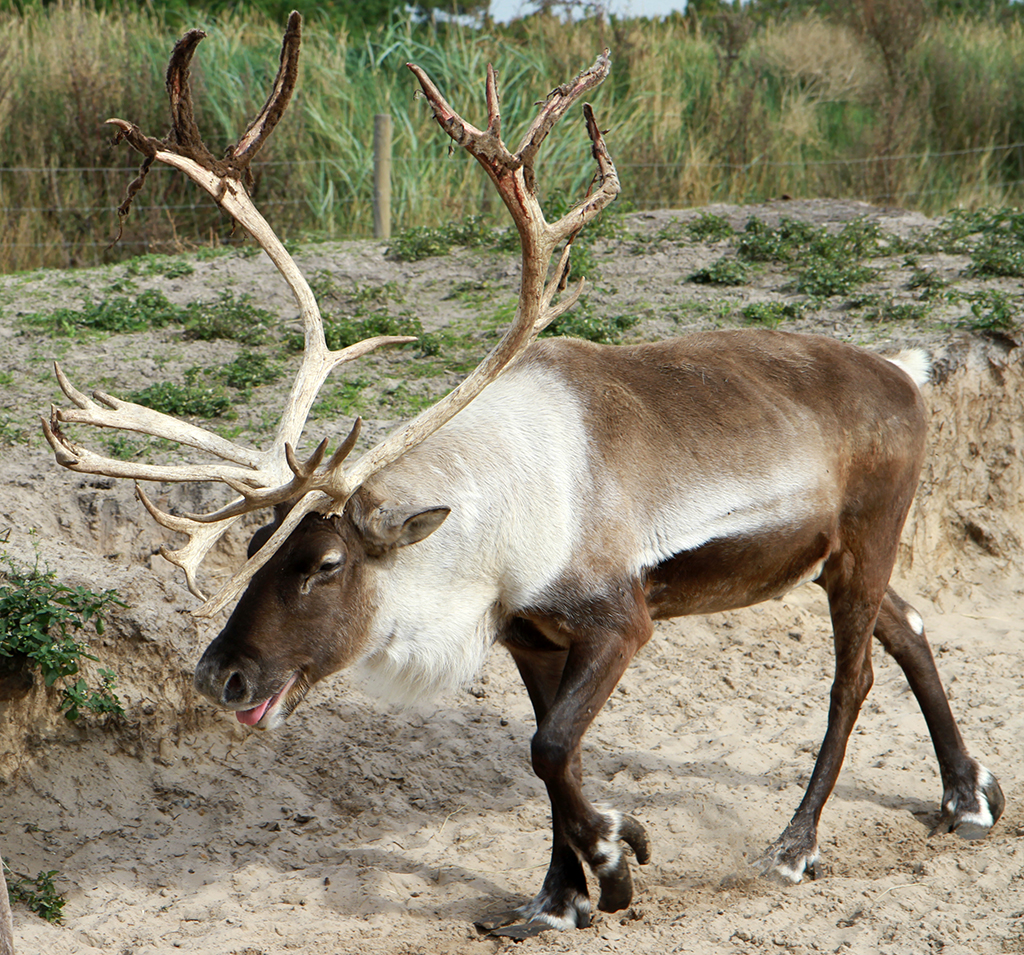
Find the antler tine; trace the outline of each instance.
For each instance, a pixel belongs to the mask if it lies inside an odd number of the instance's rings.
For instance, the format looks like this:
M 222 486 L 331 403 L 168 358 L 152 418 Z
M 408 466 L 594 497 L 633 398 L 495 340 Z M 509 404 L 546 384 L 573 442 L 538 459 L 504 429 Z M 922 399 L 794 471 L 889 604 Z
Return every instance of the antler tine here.
M 64 394 L 77 405 L 77 410 L 52 408 L 50 424 L 56 428 L 58 423 L 76 423 L 131 431 L 167 439 L 211 453 L 223 459 L 251 468 L 257 468 L 265 463 L 265 454 L 240 446 L 209 431 L 138 404 L 120 399 L 97 390 L 93 395 L 104 407 L 91 400 L 72 386 L 58 362 L 54 362 L 55 375 Z
M 196 47 L 207 35 L 203 30 L 194 29 L 187 32 L 176 44 L 171 55 L 166 75 L 166 86 L 171 106 L 173 140 L 179 151 L 205 166 L 212 167 L 215 161 L 202 139 L 195 121 L 190 82 L 190 66 Z
M 412 63 L 406 63 L 407 67 L 413 72 L 420 84 L 425 97 L 433 110 L 435 120 L 456 144 L 464 146 L 476 157 L 495 181 L 500 169 L 513 170 L 521 166 L 521 161 L 511 153 L 500 139 L 500 117 L 498 113 L 498 100 L 495 75 L 488 75 L 488 97 L 489 125 L 487 130 L 481 130 L 466 121 L 454 110 L 422 68 Z
M 190 538 L 187 543 L 177 550 L 172 550 L 164 545 L 160 549 L 161 556 L 184 571 L 188 588 L 192 594 L 201 600 L 207 599 L 196 580 L 196 572 L 206 555 L 223 535 L 234 521 L 226 520 L 217 524 L 201 523 L 186 517 L 172 515 L 159 509 L 148 497 L 140 485 L 136 484 L 136 496 L 158 524 L 170 530 L 185 534 Z
M 583 95 L 600 84 L 610 72 L 610 51 L 605 49 L 590 68 L 581 72 L 571 81 L 556 88 L 550 92 L 544 106 L 529 128 L 516 152 L 516 157 L 531 169 L 539 148 L 551 129 L 570 107 Z
M 592 142 L 591 152 L 598 168 L 595 179 L 599 184 L 598 190 L 582 199 L 559 220 L 549 226 L 558 241 L 572 240 L 585 224 L 597 216 L 618 194 L 621 188 L 617 172 L 595 118 L 590 103 L 584 103 L 583 108 L 588 134 Z
M 301 44 L 301 15 L 296 11 L 291 12 L 282 44 L 279 69 L 271 93 L 263 107 L 229 153 L 236 162 L 247 166 L 262 147 L 282 117 L 292 95 L 298 79 L 298 63 Z
M 486 98 L 488 113 L 488 132 L 500 141 L 500 131 L 501 123 L 499 98 L 497 84 L 497 75 L 492 64 L 487 65 Z

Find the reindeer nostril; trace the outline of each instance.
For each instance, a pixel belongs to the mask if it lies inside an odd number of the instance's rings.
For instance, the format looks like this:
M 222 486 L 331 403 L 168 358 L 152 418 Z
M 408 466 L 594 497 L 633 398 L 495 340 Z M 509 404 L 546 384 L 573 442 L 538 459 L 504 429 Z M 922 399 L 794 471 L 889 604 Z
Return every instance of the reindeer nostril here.
M 240 700 L 246 695 L 246 681 L 240 672 L 236 671 L 231 674 L 224 686 L 223 699 L 224 703 L 229 704 Z

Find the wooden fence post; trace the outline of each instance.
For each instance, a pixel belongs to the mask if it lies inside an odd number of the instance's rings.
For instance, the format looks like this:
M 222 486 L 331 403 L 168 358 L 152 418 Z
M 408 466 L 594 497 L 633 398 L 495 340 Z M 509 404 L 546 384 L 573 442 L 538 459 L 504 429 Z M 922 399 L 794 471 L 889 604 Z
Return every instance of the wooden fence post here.
M 374 114 L 374 207 L 373 211 L 374 223 L 374 237 L 385 239 L 390 238 L 391 226 L 391 119 L 389 114 Z

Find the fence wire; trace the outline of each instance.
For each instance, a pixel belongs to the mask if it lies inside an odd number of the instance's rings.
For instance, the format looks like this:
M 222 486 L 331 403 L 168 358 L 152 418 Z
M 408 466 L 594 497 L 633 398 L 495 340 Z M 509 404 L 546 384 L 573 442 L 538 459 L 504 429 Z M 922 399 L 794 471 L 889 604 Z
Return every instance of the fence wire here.
M 784 183 L 791 175 L 793 197 L 859 199 L 869 203 L 936 208 L 944 195 L 952 201 L 968 193 L 1016 200 L 1024 196 L 1024 141 L 969 149 L 862 157 L 781 161 L 757 157 L 745 162 L 621 162 L 616 164 L 632 207 L 640 210 L 699 207 L 711 201 L 756 202 L 773 198 L 773 193 L 757 194 L 761 183 Z M 133 206 L 133 221 L 164 224 L 141 239 L 125 234 L 114 252 L 110 241 L 116 230 L 116 210 L 127 184 L 138 172 L 138 164 L 117 166 L 0 166 L 0 270 L 13 270 L 40 265 L 58 266 L 94 264 L 140 250 L 165 250 L 201 243 L 197 236 L 222 234 L 224 218 L 215 205 L 197 193 L 194 201 L 171 198 L 159 202 L 161 192 L 169 197 L 182 187 L 180 179 L 160 178 L 148 185 L 147 199 Z M 339 170 L 336 158 L 324 157 L 304 160 L 273 160 L 253 165 L 262 185 L 256 203 L 273 217 L 274 210 L 290 225 L 338 239 L 368 237 L 369 229 L 338 226 L 344 204 L 361 205 L 361 221 L 369 222 L 373 199 L 372 178 L 365 170 L 336 192 L 331 173 Z M 292 172 L 320 167 L 318 178 L 332 189 L 331 196 L 294 195 Z M 567 183 L 580 176 L 575 161 L 548 161 L 545 175 Z M 422 167 L 447 162 L 445 153 L 392 158 L 393 165 Z M 686 178 L 716 183 L 708 194 L 690 198 L 677 187 Z M 902 187 L 903 172 L 910 163 L 916 166 L 922 186 L 912 189 Z M 966 175 L 955 175 L 956 161 L 981 156 L 990 158 L 987 164 L 974 163 Z M 32 236 L 31 221 L 51 221 L 47 241 Z M 91 197 L 85 202 L 62 203 L 59 197 L 75 188 Z M 940 184 L 927 183 L 931 166 L 942 166 L 946 179 Z M 154 166 L 149 175 L 175 172 L 168 167 Z

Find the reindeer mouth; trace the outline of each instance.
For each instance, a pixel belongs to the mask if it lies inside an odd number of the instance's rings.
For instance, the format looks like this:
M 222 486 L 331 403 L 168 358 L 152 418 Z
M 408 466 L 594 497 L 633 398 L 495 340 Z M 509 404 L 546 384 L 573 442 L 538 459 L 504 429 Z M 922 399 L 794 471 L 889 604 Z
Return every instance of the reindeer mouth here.
M 296 697 L 294 702 L 288 699 L 289 693 L 295 685 L 299 677 L 299 673 L 295 672 L 286 682 L 281 689 L 258 705 L 249 709 L 236 711 L 236 718 L 240 723 L 262 729 L 273 729 L 280 725 L 287 717 L 301 698 L 302 694 L 292 694 Z

